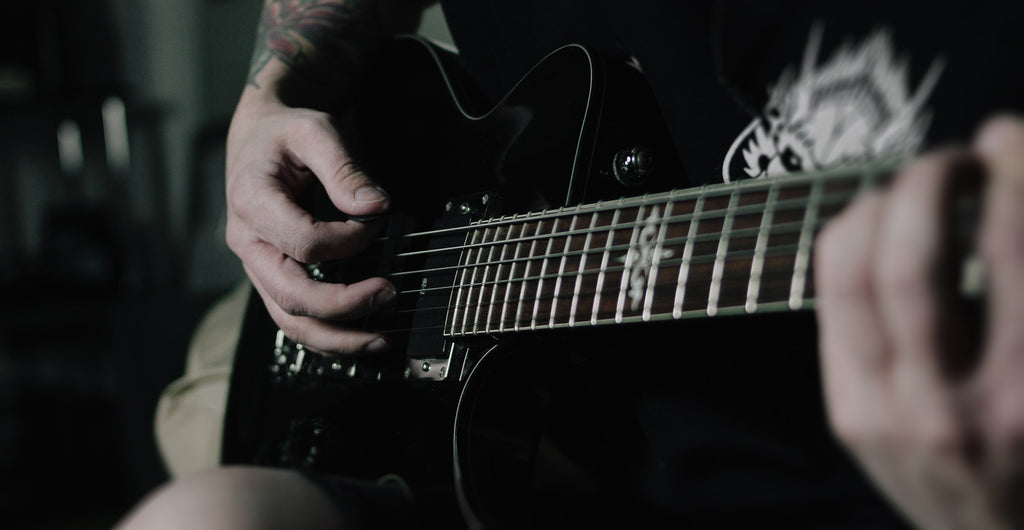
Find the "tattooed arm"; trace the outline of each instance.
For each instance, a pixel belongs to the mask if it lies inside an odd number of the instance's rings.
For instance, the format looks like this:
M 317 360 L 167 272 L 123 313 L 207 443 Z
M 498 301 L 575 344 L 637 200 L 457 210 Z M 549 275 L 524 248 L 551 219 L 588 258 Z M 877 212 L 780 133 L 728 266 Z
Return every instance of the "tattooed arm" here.
M 319 179 L 337 209 L 355 216 L 377 214 L 388 208 L 388 195 L 352 164 L 328 112 L 345 106 L 345 99 L 359 79 L 361 67 L 369 60 L 380 42 L 396 33 L 416 30 L 425 0 L 266 0 L 248 81 L 238 104 L 228 133 L 226 186 L 228 209 L 227 243 L 237 255 L 276 323 L 292 338 L 322 351 L 338 353 L 379 351 L 389 347 L 383 335 L 347 329 L 340 321 L 364 314 L 395 296 L 394 287 L 381 277 L 346 285 L 313 282 L 301 264 L 347 257 L 361 250 L 372 234 L 369 226 L 356 222 L 318 222 L 293 199 Z
M 433 1 L 415 0 L 267 0 L 261 19 L 248 79 L 249 85 L 259 91 L 266 84 L 268 89 L 281 95 L 282 87 L 294 88 L 304 95 L 315 98 L 325 92 L 334 96 L 350 88 L 360 69 L 381 41 L 398 33 L 415 31 L 423 8 Z M 308 104 L 300 99 L 297 103 Z

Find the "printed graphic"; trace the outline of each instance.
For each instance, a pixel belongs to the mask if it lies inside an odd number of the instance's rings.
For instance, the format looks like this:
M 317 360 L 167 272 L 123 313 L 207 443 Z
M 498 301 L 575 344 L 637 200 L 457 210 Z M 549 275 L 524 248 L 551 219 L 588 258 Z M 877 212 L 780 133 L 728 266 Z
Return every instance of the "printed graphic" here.
M 887 30 L 877 30 L 862 42 L 840 47 L 827 62 L 817 64 L 823 27 L 817 25 L 812 28 L 799 72 L 787 69 L 772 89 L 762 116 L 749 124 L 729 149 L 723 165 L 723 179 L 727 182 L 752 178 L 769 178 L 792 173 L 819 170 L 851 163 L 910 155 L 921 149 L 930 120 L 930 113 L 924 105 L 942 73 L 943 61 L 935 59 L 915 90 L 910 89 L 908 61 L 895 55 L 891 36 Z

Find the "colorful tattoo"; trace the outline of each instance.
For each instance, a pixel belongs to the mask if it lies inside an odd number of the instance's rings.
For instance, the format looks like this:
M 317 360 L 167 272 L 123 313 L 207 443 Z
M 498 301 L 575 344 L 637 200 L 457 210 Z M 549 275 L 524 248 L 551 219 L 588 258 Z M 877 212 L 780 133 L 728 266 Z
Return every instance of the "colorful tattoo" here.
M 255 77 L 272 58 L 276 57 L 297 73 L 319 84 L 330 84 L 348 69 L 359 64 L 361 52 L 379 42 L 382 32 L 375 2 L 357 0 L 267 0 L 259 26 L 257 40 L 248 79 L 249 84 L 256 86 Z

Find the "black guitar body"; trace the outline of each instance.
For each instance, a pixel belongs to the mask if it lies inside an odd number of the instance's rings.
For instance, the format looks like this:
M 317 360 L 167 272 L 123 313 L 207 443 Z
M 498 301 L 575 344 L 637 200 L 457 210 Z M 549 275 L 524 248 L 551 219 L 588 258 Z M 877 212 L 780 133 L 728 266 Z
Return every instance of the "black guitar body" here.
M 369 480 L 391 474 L 400 476 L 416 494 L 418 517 L 430 527 L 526 528 L 608 520 L 607 505 L 629 506 L 623 489 L 630 445 L 635 442 L 627 408 L 616 397 L 616 378 L 608 376 L 606 352 L 594 333 L 551 332 L 453 338 L 441 334 L 453 278 L 460 254 L 424 251 L 465 245 L 465 231 L 455 230 L 476 220 L 680 187 L 680 167 L 640 74 L 625 64 L 604 64 L 580 46 L 559 49 L 539 64 L 494 108 L 482 102 L 450 56 L 419 39 L 399 39 L 374 72 L 355 113 L 338 120 L 359 163 L 393 195 L 393 214 L 381 221 L 383 234 L 432 233 L 411 245 L 389 237 L 352 262 L 318 265 L 314 272 L 326 281 L 346 281 L 379 274 L 393 279 L 402 294 L 396 307 L 359 325 L 395 331 L 395 351 L 379 357 L 325 358 L 280 337 L 257 295 L 252 297 L 233 372 L 223 444 L 222 462 L 311 469 Z M 639 167 L 622 160 L 640 152 L 644 158 Z M 434 275 L 401 275 L 408 270 L 438 270 Z

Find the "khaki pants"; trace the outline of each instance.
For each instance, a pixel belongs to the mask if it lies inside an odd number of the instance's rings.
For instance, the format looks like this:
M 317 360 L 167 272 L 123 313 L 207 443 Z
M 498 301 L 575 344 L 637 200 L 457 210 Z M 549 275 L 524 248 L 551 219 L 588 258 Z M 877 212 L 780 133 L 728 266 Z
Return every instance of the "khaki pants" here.
M 166 468 L 173 478 L 195 471 L 219 466 L 222 434 L 231 371 L 251 287 L 247 281 L 239 285 L 210 309 L 198 326 L 190 343 L 184 375 L 170 384 L 163 392 L 158 403 L 155 418 L 155 432 L 158 448 Z

